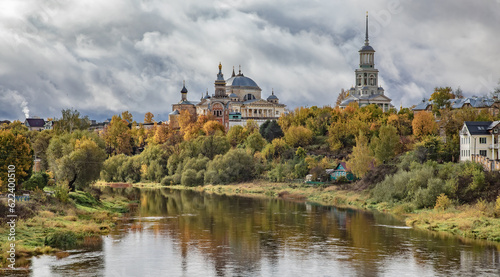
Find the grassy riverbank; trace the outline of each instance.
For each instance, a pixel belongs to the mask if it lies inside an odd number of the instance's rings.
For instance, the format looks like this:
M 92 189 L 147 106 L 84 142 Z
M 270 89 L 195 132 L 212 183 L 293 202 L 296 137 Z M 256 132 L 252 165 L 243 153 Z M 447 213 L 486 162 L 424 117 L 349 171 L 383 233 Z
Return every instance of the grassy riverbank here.
M 414 210 L 407 204 L 391 204 L 384 202 L 375 204 L 371 199 L 369 191 L 355 191 L 342 189 L 338 186 L 320 187 L 314 187 L 303 184 L 257 182 L 255 183 L 248 183 L 225 185 L 211 185 L 195 187 L 174 186 L 170 188 L 181 189 L 188 189 L 210 193 L 259 197 L 278 197 L 284 199 L 315 202 L 320 204 L 361 209 L 376 210 L 391 214 L 406 221 L 407 225 L 419 229 L 450 233 L 461 237 L 494 241 L 500 242 L 500 219 L 493 203 L 480 202 L 474 205 L 451 205 L 442 209 L 424 209 Z
M 122 196 L 102 194 L 98 196 L 85 192 L 71 192 L 64 198 L 47 195 L 43 192 L 38 191 L 31 194 L 29 201 L 17 201 L 15 206 L 17 217 L 15 229 L 16 267 L 28 266 L 27 258 L 34 255 L 50 253 L 56 253 L 57 257 L 67 255 L 61 249 L 85 246 L 91 246 L 100 242 L 102 234 L 107 234 L 114 225 L 114 221 L 122 213 L 128 211 L 130 201 Z M 8 239 L 10 227 L 3 220 L 0 231 L 0 267 L 5 268 L 7 264 L 7 252 L 11 243 Z

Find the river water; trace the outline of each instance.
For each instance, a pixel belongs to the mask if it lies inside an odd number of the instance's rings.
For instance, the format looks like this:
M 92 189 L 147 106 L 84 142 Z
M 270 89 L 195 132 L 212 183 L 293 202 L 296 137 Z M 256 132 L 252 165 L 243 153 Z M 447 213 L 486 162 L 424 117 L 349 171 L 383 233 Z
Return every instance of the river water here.
M 61 259 L 48 255 L 32 258 L 31 276 L 294 276 L 500 276 L 500 245 L 475 241 L 463 241 L 455 237 L 407 228 L 402 222 L 383 214 L 274 199 L 260 199 L 232 196 L 220 196 L 188 191 L 166 189 L 142 190 L 129 188 L 113 191 L 141 202 L 129 218 L 120 220 L 115 229 L 96 246 L 86 249 L 70 250 L 70 256 Z

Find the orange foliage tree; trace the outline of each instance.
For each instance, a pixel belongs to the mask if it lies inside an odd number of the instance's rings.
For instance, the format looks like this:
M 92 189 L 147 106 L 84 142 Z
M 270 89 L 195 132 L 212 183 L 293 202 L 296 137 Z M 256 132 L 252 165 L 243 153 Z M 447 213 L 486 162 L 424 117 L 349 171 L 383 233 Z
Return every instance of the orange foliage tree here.
M 225 130 L 224 126 L 218 121 L 216 120 L 210 120 L 205 123 L 204 123 L 202 128 L 206 135 L 211 135 L 209 136 L 216 134 L 218 130 L 219 131 L 223 134 L 224 134 Z
M 425 111 L 423 111 L 416 114 L 412 122 L 413 133 L 416 137 L 421 138 L 427 135 L 429 135 L 437 133 L 437 126 L 436 122 L 432 113 Z

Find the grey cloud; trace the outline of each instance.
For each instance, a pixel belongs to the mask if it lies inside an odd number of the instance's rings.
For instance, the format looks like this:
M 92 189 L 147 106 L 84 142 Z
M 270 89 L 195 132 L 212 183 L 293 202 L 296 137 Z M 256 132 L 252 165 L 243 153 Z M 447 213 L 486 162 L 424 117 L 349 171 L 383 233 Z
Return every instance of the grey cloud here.
M 498 1 L 423 1 L 400 0 L 354 1 L 309 1 L 260 1 L 219 0 L 213 1 L 129 1 L 113 0 L 97 2 L 35 1 L 24 0 L 0 4 L 0 58 L 0 119 L 25 119 L 20 104 L 12 95 L 13 90 L 25 99 L 31 115 L 46 117 L 60 116 L 60 109 L 73 107 L 93 118 L 101 120 L 126 110 L 132 112 L 137 120 L 142 120 L 145 112 L 151 112 L 165 120 L 173 102 L 179 101 L 182 80 L 186 80 L 190 100 L 197 100 L 207 90 L 212 93 L 218 63 L 222 61 L 224 74 L 229 77 L 234 66 L 242 65 L 243 73 L 256 81 L 262 89 L 264 98 L 274 89 L 281 101 L 290 107 L 333 104 L 341 88 L 348 88 L 354 83 L 354 70 L 358 65 L 358 51 L 364 40 L 364 13 L 370 11 L 370 41 L 376 51 L 376 63 L 383 86 L 395 105 L 410 106 L 429 96 L 435 86 L 461 86 L 465 94 L 485 94 L 492 90 L 500 76 L 493 61 L 499 60 L 497 28 L 500 20 L 496 15 L 500 7 Z

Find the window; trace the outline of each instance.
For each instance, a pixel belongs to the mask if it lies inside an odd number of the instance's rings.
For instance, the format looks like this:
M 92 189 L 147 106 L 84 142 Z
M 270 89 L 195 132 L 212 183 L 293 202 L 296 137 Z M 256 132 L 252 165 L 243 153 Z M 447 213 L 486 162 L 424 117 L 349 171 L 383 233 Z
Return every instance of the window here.
M 480 150 L 479 153 L 481 156 L 487 156 L 487 150 Z
M 482 144 L 486 144 L 486 137 L 480 137 L 479 139 L 479 143 Z

